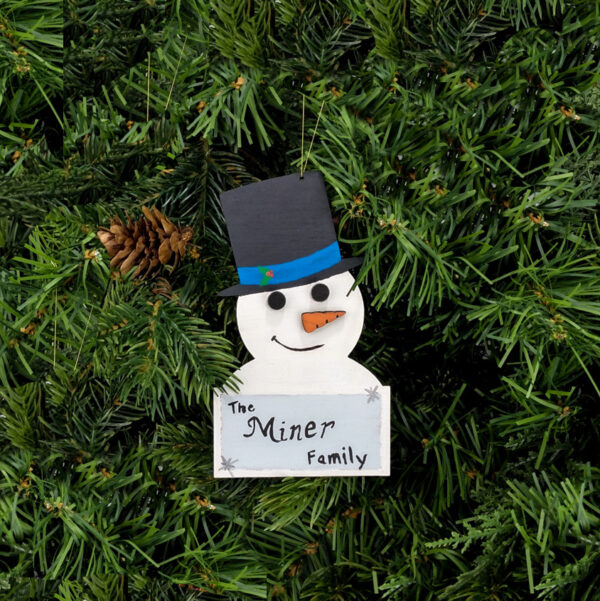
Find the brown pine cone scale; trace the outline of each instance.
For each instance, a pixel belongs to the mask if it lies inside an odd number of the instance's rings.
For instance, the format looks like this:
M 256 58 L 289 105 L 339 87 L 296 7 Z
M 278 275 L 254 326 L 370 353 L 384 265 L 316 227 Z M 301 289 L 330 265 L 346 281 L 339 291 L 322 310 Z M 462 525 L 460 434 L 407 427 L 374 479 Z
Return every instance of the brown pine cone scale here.
M 98 230 L 97 235 L 105 247 L 109 256 L 111 269 L 118 269 L 124 274 L 137 265 L 133 276 L 142 279 L 160 272 L 164 266 L 170 265 L 174 270 L 185 255 L 187 246 L 193 235 L 193 229 L 188 226 L 181 228 L 173 223 L 155 207 L 151 209 L 142 206 L 143 217 L 134 222 L 127 213 L 127 224 L 116 216 L 111 219 L 109 227 L 101 226 Z

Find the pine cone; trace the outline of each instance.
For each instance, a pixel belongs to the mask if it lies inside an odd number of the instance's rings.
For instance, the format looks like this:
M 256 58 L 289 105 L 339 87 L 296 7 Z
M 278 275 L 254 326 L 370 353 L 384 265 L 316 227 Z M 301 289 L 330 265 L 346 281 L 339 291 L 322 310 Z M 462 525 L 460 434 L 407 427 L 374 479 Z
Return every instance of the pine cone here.
M 151 210 L 143 205 L 142 209 L 144 216 L 134 223 L 127 213 L 127 225 L 118 217 L 113 217 L 110 221 L 110 228 L 100 227 L 97 234 L 106 249 L 111 260 L 110 268 L 120 268 L 121 273 L 126 273 L 135 265 L 139 265 L 133 276 L 143 279 L 150 274 L 160 271 L 162 267 L 172 262 L 173 268 L 177 267 L 180 260 L 185 254 L 187 245 L 193 234 L 192 228 L 188 226 L 181 228 L 175 225 L 154 206 Z

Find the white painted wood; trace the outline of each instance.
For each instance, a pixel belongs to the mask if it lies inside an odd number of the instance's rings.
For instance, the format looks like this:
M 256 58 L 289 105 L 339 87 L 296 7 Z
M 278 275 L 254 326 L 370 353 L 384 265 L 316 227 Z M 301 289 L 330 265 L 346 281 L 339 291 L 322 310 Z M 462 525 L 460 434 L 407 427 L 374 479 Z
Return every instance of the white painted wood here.
M 329 297 L 323 302 L 315 301 L 310 294 L 315 283 L 279 290 L 286 298 L 285 307 L 276 311 L 268 305 L 269 291 L 239 297 L 237 303 L 237 321 L 242 340 L 254 359 L 240 368 L 234 375 L 241 380 L 240 393 L 281 393 L 292 394 L 351 393 L 380 383 L 367 369 L 348 357 L 360 337 L 364 319 L 364 304 L 359 288 L 351 289 L 354 279 L 348 271 L 320 281 L 329 288 Z M 302 321 L 302 312 L 346 311 L 344 316 L 310 333 L 305 331 Z M 284 347 L 280 343 L 292 348 L 303 349 L 323 345 L 313 350 L 293 351 Z
M 221 463 L 220 442 L 220 430 L 221 420 L 219 394 L 262 395 L 298 395 L 298 412 L 302 413 L 302 395 L 364 394 L 365 389 L 376 387 L 387 391 L 383 397 L 384 406 L 381 436 L 382 452 L 386 457 L 385 468 L 377 474 L 389 473 L 389 387 L 383 387 L 376 377 L 364 367 L 348 357 L 359 339 L 363 327 L 364 307 L 362 296 L 358 287 L 352 290 L 354 279 L 348 271 L 322 280 L 318 283 L 328 286 L 330 296 L 324 301 L 318 302 L 310 295 L 315 283 L 278 290 L 285 296 L 285 306 L 277 310 L 269 306 L 270 291 L 241 296 L 237 300 L 237 321 L 242 340 L 254 358 L 235 372 L 234 376 L 238 381 L 237 386 L 230 380 L 221 391 L 215 391 L 214 415 L 215 437 L 215 477 L 229 477 L 228 473 L 217 470 Z M 307 332 L 303 323 L 302 313 L 346 312 L 343 316 L 325 324 L 311 332 Z M 345 473 L 321 472 L 285 473 L 280 470 L 276 473 L 252 473 L 244 474 L 236 472 L 235 476 L 334 475 L 349 475 Z
M 372 388 L 376 395 L 371 401 L 369 393 L 343 395 L 227 395 L 215 398 L 214 476 L 218 478 L 271 477 L 388 476 L 390 468 L 390 388 L 377 386 Z M 300 440 L 303 435 L 290 436 L 291 424 L 314 424 L 313 438 Z M 282 440 L 274 441 L 261 432 L 272 415 L 276 421 L 270 432 L 276 437 L 287 436 Z M 242 414 L 231 408 L 230 401 L 253 409 L 252 413 L 246 411 Z M 260 419 L 260 426 L 251 425 L 250 420 Z M 333 463 L 325 462 L 332 454 L 336 455 Z M 258 461 L 261 468 L 250 467 Z M 322 419 L 329 420 L 324 428 Z M 251 439 L 243 435 L 253 434 Z M 267 410 L 265 404 L 271 405 Z

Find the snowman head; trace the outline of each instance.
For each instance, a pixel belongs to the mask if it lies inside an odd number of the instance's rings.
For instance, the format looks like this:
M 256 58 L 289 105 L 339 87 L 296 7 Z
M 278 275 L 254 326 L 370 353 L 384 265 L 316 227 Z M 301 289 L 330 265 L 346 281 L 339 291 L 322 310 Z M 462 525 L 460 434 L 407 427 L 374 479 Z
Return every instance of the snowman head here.
M 282 363 L 345 357 L 352 351 L 361 334 L 364 316 L 363 298 L 357 286 L 352 290 L 354 279 L 349 272 L 344 272 L 312 283 L 240 296 L 237 302 L 237 317 L 238 327 L 245 346 L 255 359 Z
M 221 291 L 219 296 L 237 296 L 237 322 L 243 341 L 255 359 L 279 363 L 282 368 L 305 361 L 327 361 L 346 357 L 356 345 L 362 329 L 364 309 L 361 293 L 354 285 L 354 280 L 348 271 L 362 263 L 359 257 L 342 258 L 331 214 L 323 176 L 318 172 L 306 172 L 301 176 L 297 173 L 269 179 L 232 189 L 221 194 L 221 201 L 240 282 Z

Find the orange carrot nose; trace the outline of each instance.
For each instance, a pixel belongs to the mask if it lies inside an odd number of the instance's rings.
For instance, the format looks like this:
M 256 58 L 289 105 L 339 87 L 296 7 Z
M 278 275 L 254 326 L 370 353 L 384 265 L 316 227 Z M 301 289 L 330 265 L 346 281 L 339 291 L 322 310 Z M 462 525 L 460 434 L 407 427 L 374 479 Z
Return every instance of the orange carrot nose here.
M 327 324 L 332 322 L 345 315 L 346 311 L 331 311 L 329 312 L 310 312 L 302 313 L 302 321 L 305 331 L 309 333 L 313 332 L 318 328 L 320 328 Z

